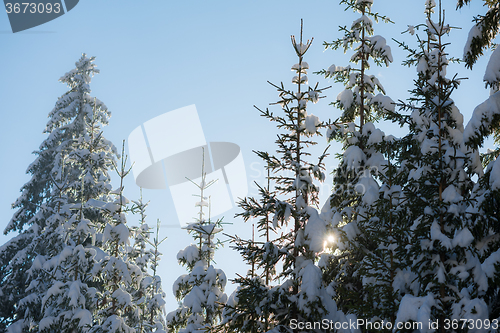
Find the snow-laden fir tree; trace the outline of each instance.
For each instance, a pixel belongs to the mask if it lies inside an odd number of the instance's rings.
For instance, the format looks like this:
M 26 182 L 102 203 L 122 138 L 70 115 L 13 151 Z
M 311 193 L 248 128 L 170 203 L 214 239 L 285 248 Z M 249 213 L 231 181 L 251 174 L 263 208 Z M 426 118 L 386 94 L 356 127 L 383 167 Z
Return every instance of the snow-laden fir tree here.
M 93 325 L 89 332 L 96 333 L 134 333 L 142 318 L 140 308 L 133 296 L 137 293 L 143 278 L 143 272 L 133 259 L 129 257 L 130 247 L 131 231 L 127 224 L 126 214 L 129 210 L 128 205 L 129 201 L 123 194 L 123 181 L 130 171 L 126 169 L 126 159 L 122 152 L 121 166 L 113 165 L 120 179 L 120 186 L 110 193 L 116 199 L 105 201 L 92 201 L 91 205 L 102 208 L 103 213 L 108 217 L 105 224 L 101 225 L 100 234 L 100 247 L 99 260 L 94 264 L 91 273 L 95 280 L 99 285 L 96 295 L 96 311 Z
M 146 208 L 148 204 L 143 202 L 141 189 L 141 197 L 138 201 L 134 201 L 134 210 L 138 210 L 140 215 L 140 222 L 139 226 L 131 228 L 131 231 L 134 236 L 134 243 L 128 256 L 141 270 L 143 277 L 137 289 L 132 288 L 132 296 L 139 309 L 139 319 L 135 328 L 136 333 L 153 332 L 159 333 L 164 332 L 165 326 L 164 318 L 165 296 L 161 284 L 161 279 L 157 274 L 158 266 L 162 255 L 159 251 L 159 246 L 166 238 L 160 240 L 159 236 L 160 224 L 160 220 L 157 221 L 156 232 L 155 236 L 151 242 L 150 236 L 152 228 L 146 223 Z M 147 249 L 149 243 L 152 249 Z
M 28 272 L 30 285 L 27 289 L 28 295 L 19 303 L 26 312 L 41 311 L 42 317 L 38 323 L 28 316 L 12 325 L 8 330 L 13 333 L 21 328 L 25 331 L 50 332 L 57 330 L 61 332 L 87 332 L 93 324 L 96 290 L 91 272 L 97 260 L 96 255 L 99 250 L 96 246 L 96 238 L 104 217 L 91 203 L 97 199 L 106 200 L 110 187 L 107 169 L 113 166 L 115 156 L 108 142 L 102 138 L 99 123 L 96 117 L 98 110 L 94 107 L 92 121 L 86 124 L 86 135 L 73 141 L 65 167 L 80 171 L 80 178 L 64 187 L 61 185 L 57 186 L 66 193 L 77 193 L 80 199 L 73 203 L 67 203 L 68 194 L 63 198 L 61 194 L 57 197 L 57 212 L 48 219 L 48 223 L 40 237 L 48 249 L 45 254 L 37 256 Z M 37 301 L 41 298 L 41 304 Z
M 179 308 L 169 313 L 166 318 L 166 324 L 168 332 L 193 333 L 211 332 L 221 321 L 222 309 L 227 300 L 227 296 L 224 291 L 227 280 L 224 272 L 220 269 L 214 267 L 214 253 L 220 242 L 214 238 L 216 234 L 222 231 L 221 220 L 211 221 L 210 216 L 206 219 L 204 209 L 210 205 L 209 200 L 205 192 L 216 180 L 207 181 L 204 168 L 205 162 L 205 155 L 203 150 L 201 179 L 199 184 L 193 182 L 200 190 L 200 201 L 195 204 L 199 209 L 195 222 L 189 224 L 185 227 L 197 242 L 188 246 L 177 254 L 178 261 L 187 268 L 188 273 L 182 275 L 174 282 L 173 289 L 174 296 L 180 303 Z
M 329 138 L 343 143 L 339 166 L 334 171 L 334 189 L 329 201 L 323 208 L 323 213 L 330 222 L 337 243 L 332 247 L 334 254 L 323 255 L 321 264 L 331 285 L 336 291 L 336 300 L 341 311 L 354 313 L 367 319 L 376 320 L 394 321 L 396 312 L 397 290 L 394 283 L 401 266 L 396 254 L 403 249 L 397 244 L 402 238 L 398 215 L 395 211 L 401 192 L 399 185 L 398 166 L 394 160 L 398 141 L 391 135 L 387 135 L 375 126 L 374 122 L 382 118 L 398 120 L 392 99 L 385 95 L 385 90 L 376 75 L 369 75 L 370 65 L 388 66 L 393 61 L 391 51 L 384 37 L 374 34 L 373 20 L 390 22 L 389 18 L 372 11 L 373 0 L 345 0 L 340 2 L 360 15 L 349 27 L 341 27 L 344 36 L 330 43 L 324 43 L 326 48 L 352 50 L 351 65 L 345 67 L 333 65 L 319 73 L 344 84 L 345 88 L 333 104 L 343 112 L 330 127 Z
M 158 219 L 156 229 L 156 234 L 152 242 L 148 242 L 152 247 L 151 251 L 152 256 L 150 266 L 152 274 L 141 281 L 141 286 L 146 288 L 145 307 L 144 313 L 146 322 L 143 326 L 147 328 L 145 332 L 150 332 L 161 333 L 166 332 L 165 309 L 165 299 L 166 295 L 163 291 L 161 277 L 157 275 L 160 260 L 162 255 L 159 251 L 159 245 L 167 238 L 159 239 L 160 222 Z
M 140 222 L 138 226 L 134 226 L 129 229 L 134 240 L 133 245 L 129 248 L 128 257 L 136 266 L 140 268 L 142 275 L 142 279 L 137 288 L 131 288 L 130 293 L 135 303 L 137 304 L 139 313 L 139 319 L 136 327 L 134 327 L 137 333 L 142 333 L 148 330 L 148 320 L 149 316 L 147 310 L 147 304 L 148 288 L 152 281 L 148 269 L 152 259 L 152 253 L 147 247 L 150 240 L 151 227 L 146 222 L 146 209 L 149 203 L 143 201 L 142 192 L 142 188 L 139 200 L 133 201 L 132 212 L 138 212 L 140 216 Z
M 275 123 L 279 130 L 276 155 L 265 152 L 256 152 L 267 165 L 271 173 L 269 179 L 275 184 L 273 189 L 260 188 L 261 199 L 246 198 L 239 205 L 245 210 L 240 215 L 246 220 L 257 217 L 260 232 L 268 235 L 268 228 L 272 228 L 279 236 L 261 243 L 249 242 L 245 243 L 239 242 L 237 248 L 247 261 L 255 259 L 264 272 L 264 277 L 248 277 L 240 280 L 239 290 L 232 297 L 230 305 L 235 311 L 228 311 L 226 320 L 230 328 L 236 331 L 245 332 L 251 327 L 252 331 L 285 332 L 296 331 L 293 324 L 320 322 L 324 319 L 334 322 L 338 319 L 337 307 L 333 299 L 333 289 L 327 289 L 323 282 L 322 272 L 317 265 L 318 255 L 324 248 L 326 227 L 317 210 L 312 205 L 318 205 L 319 187 L 314 184 L 313 179 L 324 181 L 323 165 L 324 153 L 316 160 L 312 160 L 306 147 L 316 145 L 313 137 L 319 134 L 320 129 L 327 126 L 314 115 L 307 112 L 308 102 L 317 103 L 324 89 L 308 85 L 307 73 L 309 66 L 303 57 L 313 41 L 302 42 L 302 27 L 299 41 L 292 35 L 292 45 L 299 62 L 292 66 L 293 75 L 292 82 L 297 88 L 289 91 L 283 84 L 277 85 L 272 84 L 278 91 L 280 99 L 276 104 L 281 106 L 281 114 L 275 114 L 268 109 L 260 111 L 262 116 Z M 258 325 L 246 324 L 245 319 L 258 320 Z M 326 329 L 316 327 L 307 331 L 320 332 Z M 233 317 L 236 322 L 231 324 Z
M 409 256 L 412 263 L 411 269 L 416 274 L 418 286 L 414 295 L 405 295 L 399 307 L 397 322 L 413 321 L 418 322 L 439 321 L 439 332 L 451 331 L 446 325 L 450 320 L 471 319 L 487 320 L 489 311 L 484 297 L 488 287 L 488 279 L 479 258 L 477 243 L 482 238 L 479 234 L 473 235 L 475 224 L 468 216 L 467 210 L 475 204 L 471 199 L 472 173 L 482 173 L 477 151 L 467 148 L 464 143 L 463 117 L 451 97 L 461 81 L 446 76 L 447 67 L 451 60 L 446 53 L 444 37 L 452 31 L 449 25 L 444 24 L 441 8 L 438 13 L 433 15 L 436 5 L 433 0 L 425 0 L 426 24 L 420 26 L 426 33 L 425 38 L 419 40 L 418 50 L 411 51 L 409 63 L 417 64 L 417 78 L 409 105 L 403 106 L 410 111 L 410 132 L 406 138 L 409 146 L 400 153 L 409 176 L 404 189 L 406 200 L 402 205 L 406 211 L 407 223 L 411 233 Z M 475 331 L 479 328 L 474 326 L 469 332 Z M 465 331 L 461 326 L 457 331 Z
M 33 285 L 27 290 L 29 284 L 45 277 L 35 275 L 35 271 L 41 269 L 40 264 L 62 250 L 66 246 L 60 234 L 53 234 L 61 224 L 66 223 L 73 215 L 65 205 L 80 202 L 82 193 L 78 190 L 85 171 L 80 163 L 70 157 L 70 153 L 77 144 L 88 144 L 92 135 L 88 124 L 92 124 L 94 131 L 99 133 L 100 145 L 103 145 L 101 160 L 106 161 L 117 153 L 114 146 L 100 134 L 100 128 L 108 123 L 110 113 L 105 105 L 97 99 L 90 96 L 90 84 L 92 76 L 99 72 L 94 63 L 94 57 L 87 57 L 84 53 L 76 64 L 76 68 L 61 77 L 60 81 L 68 85 L 69 90 L 58 99 L 54 108 L 49 114 L 49 120 L 44 131 L 49 136 L 34 153 L 38 156 L 26 171 L 33 176 L 21 189 L 22 193 L 13 205 L 17 210 L 4 232 L 20 232 L 0 248 L 0 295 L 7 295 L 0 304 L 0 333 L 14 321 L 23 322 L 35 330 L 42 316 L 41 302 L 48 287 L 47 281 Z M 105 162 L 92 172 L 99 185 L 95 187 L 86 187 L 86 191 L 95 197 L 104 196 L 110 191 L 107 169 L 109 165 Z M 99 218 L 94 213 L 92 218 Z M 36 266 L 31 267 L 36 259 Z
M 151 230 L 152 228 L 147 224 L 146 220 L 147 216 L 146 213 L 146 209 L 150 202 L 144 202 L 142 195 L 142 187 L 140 197 L 137 201 L 133 199 L 133 207 L 132 209 L 134 213 L 138 213 L 140 217 L 139 224 L 140 225 L 130 228 L 134 238 L 134 242 L 132 247 L 129 253 L 129 258 L 134 261 L 144 274 L 148 272 L 148 265 L 152 258 L 152 254 L 147 248 L 149 242 Z
M 489 320 L 500 319 L 500 274 L 499 270 L 500 254 L 500 225 L 499 221 L 500 203 L 500 165 L 498 158 L 500 151 L 500 95 L 499 89 L 500 81 L 500 53 L 497 48 L 493 53 L 488 63 L 483 80 L 490 89 L 491 95 L 488 99 L 476 107 L 471 118 L 464 131 L 464 143 L 473 150 L 477 150 L 483 146 L 486 137 L 493 136 L 496 145 L 496 149 L 490 149 L 481 156 L 482 165 L 487 167 L 484 173 L 479 167 L 475 171 L 479 178 L 472 192 L 473 199 L 468 211 L 472 220 L 473 229 L 471 231 L 476 239 L 476 247 L 478 248 L 483 270 L 488 278 L 488 289 L 483 297 L 490 311 Z M 482 21 L 498 15 L 498 4 L 491 3 L 487 16 L 480 19 L 476 25 L 480 26 Z M 492 29 L 498 29 L 498 25 L 494 26 L 491 22 L 485 24 Z M 473 65 L 467 62 L 468 67 Z M 491 11 L 496 10 L 496 14 Z
M 471 203 L 467 211 L 472 227 L 471 231 L 475 239 L 475 245 L 478 250 L 482 268 L 488 279 L 488 288 L 483 297 L 490 311 L 489 316 L 490 321 L 496 319 L 500 321 L 500 225 L 499 221 L 500 203 L 500 163 L 498 157 L 499 147 L 481 156 L 486 167 L 484 174 L 478 172 L 479 178 L 473 189 Z M 491 133 L 500 119 L 500 92 L 497 92 L 475 108 L 472 118 L 465 129 L 464 138 L 465 143 L 475 150 L 479 148 L 477 144 L 482 145 L 487 133 Z

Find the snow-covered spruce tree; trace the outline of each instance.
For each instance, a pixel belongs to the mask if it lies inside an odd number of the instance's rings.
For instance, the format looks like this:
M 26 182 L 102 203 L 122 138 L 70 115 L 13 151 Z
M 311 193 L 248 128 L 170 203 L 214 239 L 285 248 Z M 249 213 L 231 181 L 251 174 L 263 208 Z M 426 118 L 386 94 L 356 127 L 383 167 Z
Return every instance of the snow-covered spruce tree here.
M 141 282 L 146 288 L 146 318 L 147 324 L 145 325 L 148 329 L 145 332 L 153 332 L 160 333 L 165 332 L 166 327 L 165 316 L 165 293 L 163 292 L 161 279 L 157 272 L 160 260 L 162 255 L 159 251 L 159 245 L 167 238 L 159 239 L 160 222 L 158 219 L 156 229 L 156 235 L 153 239 L 153 242 L 148 242 L 152 247 L 151 253 L 152 257 L 150 266 L 152 273 L 149 280 Z
M 479 178 L 473 189 L 471 204 L 467 212 L 471 220 L 472 227 L 471 231 L 475 239 L 475 245 L 479 252 L 479 256 L 483 270 L 488 279 L 488 290 L 484 293 L 483 298 L 487 304 L 490 311 L 489 316 L 490 321 L 496 319 L 500 321 L 500 225 L 499 221 L 500 203 L 500 163 L 498 157 L 499 147 L 497 149 L 483 155 L 483 161 L 487 166 L 483 175 L 479 174 Z M 500 91 L 491 96 L 484 102 L 477 106 L 474 111 L 472 120 L 467 125 L 464 135 L 465 143 L 475 150 L 479 148 L 477 144 L 482 145 L 485 138 L 482 134 L 491 133 L 494 126 L 493 120 L 500 121 Z
M 500 92 L 500 50 L 497 46 L 491 55 L 483 78 L 486 88 L 490 88 L 491 96 L 485 101 L 476 107 L 471 120 L 465 129 L 464 138 L 466 145 L 475 150 L 482 146 L 486 137 L 493 136 L 496 147 L 481 155 L 482 164 L 487 167 L 483 176 L 478 170 L 479 179 L 475 186 L 473 193 L 474 203 L 469 209 L 474 226 L 473 234 L 478 241 L 476 245 L 480 251 L 480 259 L 489 281 L 488 290 L 484 296 L 490 310 L 490 320 L 500 319 L 500 279 L 497 266 L 500 259 L 500 254 L 498 213 L 500 209 L 500 193 L 496 179 L 499 177 L 498 171 L 500 167 L 498 160 L 500 153 Z M 497 1 L 485 2 L 488 9 L 485 15 L 479 15 L 474 18 L 475 24 L 470 30 L 463 57 L 467 67 L 471 68 L 487 48 L 491 47 L 493 39 L 498 35 L 499 29 L 498 23 L 500 14 L 500 5 Z M 461 7 L 470 2 L 469 0 L 460 0 L 457 7 Z
M 411 103 L 405 107 L 412 111 L 410 118 L 410 132 L 407 137 L 408 148 L 401 153 L 408 171 L 408 179 L 404 189 L 407 222 L 411 232 L 411 245 L 409 255 L 412 262 L 412 271 L 416 274 L 418 286 L 415 295 L 404 295 L 398 311 L 397 322 L 415 321 L 423 323 L 425 331 L 430 328 L 424 325 L 430 321 L 438 321 L 440 332 L 451 331 L 450 320 L 471 319 L 487 319 L 489 310 L 483 298 L 488 288 L 488 281 L 478 256 L 476 244 L 477 238 L 472 233 L 474 226 L 466 211 L 473 205 L 470 194 L 472 186 L 471 175 L 481 169 L 477 153 L 464 146 L 463 116 L 450 97 L 458 87 L 460 80 L 446 78 L 447 67 L 450 61 L 445 50 L 444 36 L 451 32 L 450 26 L 444 24 L 440 7 L 438 23 L 433 20 L 435 1 L 426 0 L 425 7 L 427 22 L 423 27 L 426 33 L 425 39 L 419 39 L 418 49 L 410 54 L 411 62 L 416 63 L 418 76 L 412 94 Z M 461 325 L 457 331 L 465 331 Z M 473 327 L 469 332 L 474 331 L 478 327 Z
M 499 221 L 500 203 L 500 165 L 498 158 L 500 151 L 500 96 L 499 88 L 500 80 L 500 63 L 498 59 L 500 53 L 497 48 L 489 60 L 483 80 L 492 93 L 488 99 L 476 107 L 471 118 L 464 131 L 464 140 L 466 145 L 476 151 L 483 145 L 486 138 L 492 134 L 496 145 L 495 149 L 490 149 L 481 156 L 482 163 L 486 168 L 485 173 L 480 167 L 475 170 L 479 178 L 474 188 L 472 204 L 468 210 L 473 226 L 472 233 L 476 239 L 476 246 L 479 250 L 483 269 L 488 278 L 488 289 L 484 297 L 490 311 L 489 320 L 495 319 L 500 320 L 500 275 L 498 266 L 500 261 L 500 225 Z
M 141 268 L 141 270 L 144 274 L 148 272 L 148 265 L 152 258 L 152 254 L 147 248 L 149 242 L 151 230 L 152 228 L 147 224 L 146 220 L 147 216 L 146 213 L 146 209 L 150 202 L 144 202 L 142 195 L 142 187 L 140 191 L 141 192 L 140 197 L 137 201 L 133 200 L 133 205 L 132 210 L 134 213 L 138 213 L 140 217 L 139 226 L 135 226 L 131 228 L 131 232 L 134 238 L 134 242 L 132 247 L 128 255 L 130 259 L 134 261 L 137 266 Z
M 132 212 L 140 214 L 140 222 L 138 226 L 134 226 L 129 229 L 134 240 L 133 245 L 129 248 L 128 255 L 128 259 L 140 268 L 142 275 L 142 280 L 136 289 L 134 285 L 130 289 L 130 293 L 135 304 L 137 304 L 139 312 L 139 318 L 135 327 L 134 327 L 137 333 L 142 333 L 148 330 L 149 316 L 147 310 L 147 305 L 148 289 L 152 281 L 148 269 L 152 259 L 152 253 L 147 247 L 150 240 L 151 227 L 146 222 L 146 209 L 149 203 L 150 202 L 143 202 L 142 191 L 142 187 L 139 200 L 135 201 L 133 200 Z
M 244 260 L 250 268 L 245 276 L 239 274 L 233 281 L 237 286 L 236 290 L 230 295 L 223 311 L 223 321 L 219 331 L 228 332 L 246 332 L 251 333 L 266 332 L 276 324 L 271 317 L 270 283 L 278 279 L 276 268 L 280 259 L 279 253 L 279 247 L 274 244 L 276 235 L 277 220 L 272 220 L 270 216 L 275 204 L 276 191 L 270 192 L 271 187 L 270 163 L 268 159 L 267 168 L 267 184 L 265 188 L 256 183 L 259 189 L 260 199 L 250 197 L 240 201 L 239 206 L 245 211 L 236 215 L 242 216 L 246 222 L 250 218 L 257 218 L 257 230 L 260 240 L 256 242 L 253 224 L 252 239 L 246 240 L 236 236 L 231 236 L 232 248 L 240 253 Z
M 95 207 L 93 203 L 108 199 L 107 194 L 111 187 L 107 170 L 114 164 L 115 156 L 108 142 L 103 139 L 96 116 L 98 112 L 94 106 L 92 121 L 86 124 L 86 135 L 74 141 L 67 159 L 67 166 L 81 171 L 79 179 L 67 185 L 66 191 L 79 194 L 79 199 L 75 204 L 67 203 L 63 205 L 60 198 L 54 220 L 49 217 L 49 222 L 41 236 L 50 245 L 46 255 L 38 255 L 29 271 L 30 285 L 27 290 L 30 294 L 20 302 L 23 306 L 25 302 L 28 313 L 33 307 L 40 306 L 35 300 L 41 297 L 41 311 L 43 316 L 38 324 L 31 329 L 38 332 L 87 332 L 94 323 L 93 316 L 95 309 L 96 286 L 93 282 L 92 270 L 97 260 L 96 255 L 99 250 L 96 246 L 96 237 L 101 229 L 104 218 L 99 207 Z M 37 324 L 33 322 L 27 322 L 27 318 L 12 325 L 13 330 L 20 323 L 26 328 L 27 324 Z M 60 215 L 66 219 L 61 220 Z
M 120 187 L 109 194 L 116 196 L 114 201 L 101 202 L 93 201 L 94 206 L 101 207 L 108 219 L 100 232 L 102 233 L 99 260 L 92 268 L 92 274 L 96 282 L 100 284 L 96 296 L 97 311 L 94 317 L 94 323 L 89 332 L 96 333 L 133 333 L 141 320 L 139 307 L 133 297 L 139 287 L 143 277 L 141 269 L 128 255 L 130 251 L 130 238 L 132 238 L 127 222 L 126 215 L 128 209 L 129 200 L 123 196 L 123 181 L 130 171 L 125 168 L 126 158 L 122 153 L 121 166 L 113 165 L 120 178 Z
M 25 324 L 35 329 L 42 316 L 41 301 L 48 284 L 40 282 L 34 289 L 27 291 L 28 284 L 41 277 L 34 274 L 34 270 L 39 270 L 40 266 L 31 267 L 35 259 L 39 263 L 61 251 L 65 245 L 59 235 L 53 233 L 60 224 L 66 221 L 71 215 L 64 205 L 68 203 L 77 203 L 81 198 L 81 192 L 75 189 L 80 186 L 83 171 L 80 164 L 70 161 L 69 154 L 77 140 L 90 140 L 89 124 L 93 124 L 96 131 L 108 123 L 110 113 L 102 102 L 90 96 L 90 82 L 93 75 L 99 72 L 95 67 L 94 57 L 89 58 L 84 54 L 76 64 L 76 68 L 65 74 L 59 81 L 67 84 L 70 90 L 59 98 L 54 108 L 49 114 L 49 119 L 45 131 L 49 137 L 41 144 L 39 150 L 34 152 L 39 157 L 29 166 L 27 172 L 33 176 L 21 189 L 22 194 L 12 206 L 18 209 L 6 228 L 5 233 L 18 231 L 19 235 L 14 237 L 0 248 L 0 294 L 8 295 L 0 305 L 0 332 L 4 331 L 13 321 L 18 320 L 17 328 L 26 316 Z M 105 164 L 95 171 L 100 183 L 106 183 L 108 177 Z M 107 146 L 106 151 L 112 154 L 116 154 L 115 147 L 101 136 L 102 143 Z M 110 189 L 105 187 L 96 187 L 93 191 L 102 190 L 101 194 L 105 195 Z M 26 297 L 29 293 L 34 297 Z
M 227 280 L 224 272 L 220 269 L 213 267 L 214 252 L 220 243 L 214 236 L 222 230 L 220 219 L 214 222 L 205 218 L 204 208 L 209 206 L 209 200 L 203 192 L 216 181 L 207 182 L 204 167 L 205 157 L 203 151 L 202 174 L 199 184 L 194 183 L 200 190 L 200 201 L 195 205 L 200 208 L 194 223 L 187 224 L 186 228 L 197 242 L 188 246 L 177 254 L 178 261 L 187 268 L 188 274 L 181 275 L 174 283 L 173 292 L 177 300 L 181 303 L 179 308 L 169 313 L 166 318 L 166 325 L 168 332 L 191 333 L 211 332 L 220 323 L 223 307 L 227 300 L 227 296 L 224 291 Z
M 411 283 L 416 276 L 412 274 L 408 266 L 407 249 L 409 233 L 406 221 L 406 211 L 399 206 L 405 201 L 402 184 L 405 180 L 405 173 L 401 171 L 397 157 L 399 141 L 387 138 L 374 146 L 386 159 L 377 175 L 380 185 L 379 196 L 363 213 L 357 220 L 357 225 L 359 233 L 340 255 L 342 256 L 350 252 L 359 252 L 360 262 L 354 262 L 352 269 L 361 281 L 362 285 L 362 292 L 359 296 L 359 304 L 349 312 L 353 312 L 359 317 L 373 322 L 395 323 L 399 303 L 405 293 L 409 293 L 415 285 Z
M 394 322 L 396 311 L 397 292 L 394 282 L 400 268 L 396 252 L 402 250 L 398 243 L 402 229 L 395 211 L 400 194 L 398 165 L 393 161 L 397 143 L 393 136 L 387 136 L 372 123 L 382 118 L 398 120 L 393 101 L 386 95 L 383 87 L 375 75 L 368 74 L 371 65 L 388 66 L 392 61 L 391 50 L 383 36 L 374 35 L 373 20 L 390 22 L 388 18 L 372 11 L 373 0 L 345 0 L 340 2 L 349 9 L 360 14 L 350 27 L 341 27 L 344 36 L 330 43 L 324 42 L 325 48 L 354 50 L 351 60 L 352 65 L 345 67 L 332 65 L 329 69 L 318 72 L 343 84 L 345 88 L 338 96 L 333 105 L 343 112 L 331 126 L 328 139 L 335 139 L 343 144 L 343 152 L 339 154 L 340 164 L 334 171 L 334 191 L 322 211 L 336 234 L 336 243 L 332 248 L 335 254 L 323 255 L 321 265 L 336 292 L 336 299 L 340 310 L 353 313 L 368 319 L 390 321 Z
M 135 327 L 136 333 L 152 332 L 163 333 L 165 328 L 164 315 L 165 295 L 162 289 L 161 283 L 161 279 L 157 274 L 158 265 L 162 255 L 159 251 L 159 246 L 166 238 L 159 240 L 160 220 L 157 221 L 156 234 L 152 241 L 150 236 L 152 228 L 146 222 L 146 208 L 149 204 L 142 201 L 142 188 L 139 201 L 133 201 L 134 205 L 132 208 L 133 212 L 139 211 L 140 217 L 140 222 L 139 226 L 130 228 L 134 238 L 134 243 L 128 254 L 128 258 L 140 268 L 143 276 L 141 282 L 138 287 L 132 286 L 131 293 L 133 300 L 137 305 L 139 309 L 139 319 Z M 148 244 L 152 247 L 148 250 Z
M 337 321 L 337 309 L 331 293 L 324 286 L 321 271 L 317 265 L 318 254 L 323 251 L 326 231 L 325 221 L 321 219 L 317 210 L 310 205 L 317 205 L 319 188 L 313 184 L 313 179 L 324 181 L 323 164 L 324 152 L 314 164 L 306 148 L 316 144 L 312 137 L 318 135 L 320 129 L 326 127 L 317 117 L 307 112 L 308 102 L 316 103 L 324 89 L 307 86 L 307 71 L 309 66 L 303 57 L 313 41 L 302 42 L 302 25 L 299 42 L 292 35 L 292 45 L 299 61 L 291 67 L 295 75 L 292 79 L 292 83 L 297 85 L 295 91 L 286 89 L 284 85 L 271 85 L 277 89 L 280 99 L 276 104 L 281 106 L 283 115 L 276 115 L 269 110 L 259 110 L 262 116 L 274 122 L 282 132 L 278 134 L 276 155 L 265 152 L 257 152 L 267 165 L 271 173 L 270 180 L 275 184 L 273 190 L 260 188 L 261 199 L 247 198 L 239 204 L 245 211 L 240 214 L 246 221 L 254 217 L 259 219 L 259 230 L 266 231 L 270 226 L 267 216 L 271 217 L 272 229 L 280 235 L 263 243 L 242 245 L 239 249 L 247 260 L 255 257 L 260 267 L 270 272 L 265 282 L 256 278 L 243 279 L 235 304 L 236 312 L 231 315 L 242 316 L 247 314 L 257 314 L 261 329 L 254 326 L 254 330 L 273 332 L 284 332 L 297 331 L 297 324 L 320 322 L 326 320 Z M 235 324 L 235 330 L 243 332 L 249 325 L 243 321 Z M 307 331 L 320 332 L 327 328 L 307 327 Z M 248 295 L 252 289 L 256 291 L 255 295 Z M 243 297 L 252 297 L 249 301 Z M 274 266 L 278 271 L 273 273 Z

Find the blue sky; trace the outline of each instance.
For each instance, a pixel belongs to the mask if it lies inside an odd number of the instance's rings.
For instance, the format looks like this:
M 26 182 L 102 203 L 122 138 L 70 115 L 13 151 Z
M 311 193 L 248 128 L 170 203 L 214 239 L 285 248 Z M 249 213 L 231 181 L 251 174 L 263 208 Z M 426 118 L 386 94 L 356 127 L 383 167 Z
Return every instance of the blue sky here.
M 333 64 L 346 66 L 350 55 L 323 49 L 322 43 L 341 37 L 338 26 L 350 24 L 358 15 L 339 6 L 336 1 L 177 1 L 83 0 L 70 12 L 55 20 L 23 32 L 12 34 L 6 13 L 0 13 L 0 107 L 2 126 L 0 133 L 1 172 L 4 176 L 0 193 L 0 229 L 4 229 L 13 213 L 9 206 L 18 197 L 20 188 L 30 178 L 24 172 L 35 157 L 31 154 L 47 136 L 42 133 L 49 113 L 57 100 L 67 89 L 57 80 L 72 68 L 83 52 L 96 57 L 95 63 L 102 72 L 91 81 L 92 95 L 102 100 L 112 112 L 110 124 L 103 132 L 117 147 L 138 126 L 150 119 L 169 111 L 192 104 L 196 105 L 207 141 L 232 141 L 241 147 L 249 183 L 249 195 L 257 194 L 250 182 L 263 180 L 261 163 L 251 150 L 273 151 L 276 132 L 272 124 L 260 117 L 253 104 L 263 108 L 277 100 L 276 91 L 265 82 L 283 82 L 292 88 L 290 67 L 297 61 L 290 42 L 290 34 L 299 35 L 300 19 L 304 19 L 304 38 L 314 37 L 314 43 L 304 58 L 310 65 L 309 83 L 319 81 L 321 86 L 334 85 L 326 93 L 326 97 L 308 110 L 322 119 L 336 118 L 340 113 L 329 105 L 343 88 L 311 73 Z M 385 37 L 393 50 L 394 62 L 389 68 L 371 68 L 394 100 L 406 99 L 416 70 L 400 67 L 405 55 L 390 38 L 404 40 L 414 45 L 415 37 L 401 34 L 408 26 L 424 22 L 423 0 L 376 0 L 373 9 L 390 17 L 396 24 L 375 24 L 375 33 Z M 176 263 L 176 253 L 190 243 L 190 237 L 179 227 L 169 190 L 144 190 L 144 198 L 151 201 L 148 213 L 150 226 L 159 218 L 165 226 L 161 233 L 168 238 L 161 250 L 164 254 L 160 270 L 167 297 L 167 312 L 177 307 L 171 291 L 172 282 L 185 270 Z M 475 106 L 488 98 L 481 79 L 487 62 L 486 56 L 470 72 L 461 65 L 450 66 L 448 73 L 459 73 L 458 77 L 469 77 L 453 97 L 467 122 Z M 445 1 L 448 24 L 463 28 L 452 32 L 447 40 L 454 43 L 447 49 L 452 56 L 461 57 L 473 14 L 485 13 L 480 1 L 473 1 L 474 5 L 455 12 L 455 1 Z M 216 262 L 232 279 L 235 272 L 246 273 L 239 256 L 227 246 L 216 253 Z M 227 226 L 225 232 L 245 237 L 251 237 L 251 226 L 233 217 L 240 210 L 236 208 L 225 213 L 225 221 L 233 224 Z M 130 176 L 125 186 L 125 195 L 131 199 L 138 198 L 139 190 Z M 395 124 L 380 125 L 387 134 L 403 135 Z M 337 164 L 331 157 L 327 160 L 328 172 Z M 332 178 L 328 177 L 323 197 L 327 197 Z M 0 235 L 0 245 L 13 235 Z M 333 156 L 340 147 L 334 144 L 329 151 Z M 129 223 L 136 224 L 139 217 L 129 216 Z M 320 138 L 319 149 L 323 150 L 327 143 Z

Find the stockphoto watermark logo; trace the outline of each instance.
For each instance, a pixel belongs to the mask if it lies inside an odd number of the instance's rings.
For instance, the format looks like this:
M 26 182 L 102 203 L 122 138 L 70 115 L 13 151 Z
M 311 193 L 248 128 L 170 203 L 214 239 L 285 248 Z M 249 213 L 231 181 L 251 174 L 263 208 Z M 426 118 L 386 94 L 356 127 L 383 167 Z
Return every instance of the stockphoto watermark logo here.
M 6 10 L 13 33 L 25 30 L 38 26 L 55 19 L 63 15 L 73 9 L 78 4 L 79 0 L 39 0 L 35 1 L 31 0 L 24 1 L 4 0 Z
M 207 143 L 195 105 L 190 105 L 158 116 L 135 128 L 128 137 L 129 154 L 133 165 L 132 169 L 136 184 L 144 189 L 165 189 L 167 182 L 171 194 L 176 212 L 181 226 L 194 222 L 195 204 L 201 200 L 196 194 L 197 188 L 192 183 L 200 184 L 202 177 L 202 164 L 206 175 L 206 181 L 217 180 L 214 184 L 207 188 L 204 194 L 206 198 L 210 197 L 210 212 L 212 216 L 219 215 L 233 208 L 236 202 L 247 195 L 248 188 L 244 162 L 240 148 L 237 144 L 229 142 L 213 142 Z

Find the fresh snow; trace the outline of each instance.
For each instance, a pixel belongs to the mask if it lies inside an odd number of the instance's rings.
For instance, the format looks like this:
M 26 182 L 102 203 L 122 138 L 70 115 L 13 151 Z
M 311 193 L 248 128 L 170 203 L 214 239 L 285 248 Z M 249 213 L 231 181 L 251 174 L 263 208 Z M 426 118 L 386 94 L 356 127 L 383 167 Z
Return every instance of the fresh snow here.
M 337 97 L 337 99 L 340 103 L 345 109 L 349 109 L 351 106 L 354 100 L 354 96 L 352 90 L 348 89 L 344 89 Z
M 317 132 L 317 127 L 320 123 L 320 121 L 318 117 L 312 114 L 311 115 L 307 115 L 305 118 L 305 129 L 307 134 L 313 134 Z
M 320 218 L 317 210 L 313 207 L 307 207 L 306 210 L 309 217 L 304 231 L 305 235 L 308 240 L 309 247 L 311 251 L 318 253 L 323 251 L 324 245 L 326 238 L 326 227 L 325 222 Z
M 410 294 L 407 294 L 402 298 L 397 315 L 396 321 L 394 322 L 403 324 L 406 322 L 412 321 L 424 323 L 429 323 L 431 310 L 431 306 L 435 306 L 435 301 L 433 295 L 429 295 L 422 297 L 416 297 Z M 432 331 L 428 326 L 424 324 L 423 327 L 422 333 L 426 333 Z
M 464 131 L 464 141 L 467 142 L 479 134 L 481 129 L 489 128 L 494 116 L 500 114 L 500 92 L 497 92 L 492 95 L 485 101 L 477 106 L 474 110 L 471 118 Z M 500 49 L 498 47 L 496 51 Z

